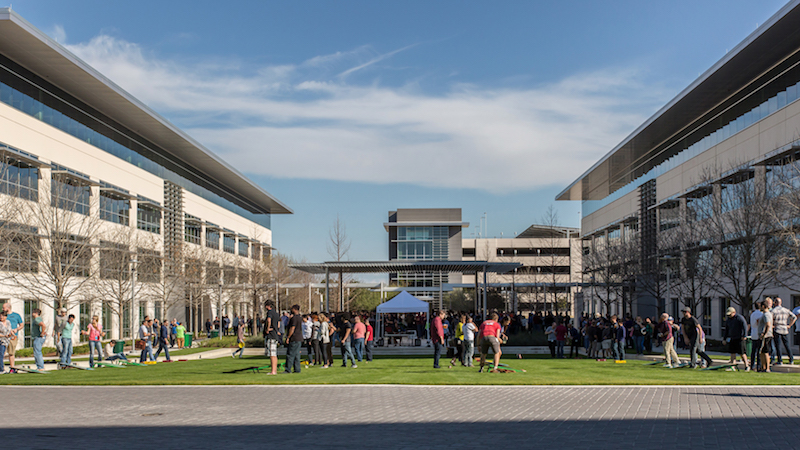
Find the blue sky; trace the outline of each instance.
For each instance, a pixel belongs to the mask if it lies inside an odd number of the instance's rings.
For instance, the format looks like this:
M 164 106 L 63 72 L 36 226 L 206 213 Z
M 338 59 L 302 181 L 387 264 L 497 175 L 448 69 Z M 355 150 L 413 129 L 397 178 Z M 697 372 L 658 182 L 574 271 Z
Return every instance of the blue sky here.
M 564 225 L 579 226 L 579 203 L 553 201 L 556 194 L 784 5 L 784 1 L 510 1 L 506 2 L 438 1 L 377 2 L 373 1 L 237 1 L 224 3 L 205 1 L 16 1 L 12 9 L 238 168 L 296 211 L 294 215 L 273 215 L 274 246 L 296 258 L 315 262 L 330 259 L 326 251 L 329 230 L 338 215 L 345 224 L 352 242 L 350 260 L 386 260 L 386 233 L 382 226 L 390 209 L 422 207 L 461 207 L 471 235 L 485 212 L 490 236 L 512 236 L 539 221 L 550 204 L 556 207 Z

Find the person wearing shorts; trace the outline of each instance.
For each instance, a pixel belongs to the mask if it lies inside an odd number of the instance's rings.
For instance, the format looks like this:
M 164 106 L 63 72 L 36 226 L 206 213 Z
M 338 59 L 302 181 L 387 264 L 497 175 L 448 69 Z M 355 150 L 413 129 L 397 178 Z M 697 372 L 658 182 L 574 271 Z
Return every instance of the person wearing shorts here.
M 481 356 L 479 372 L 483 372 L 486 356 L 490 347 L 492 348 L 494 355 L 494 365 L 491 371 L 496 374 L 502 353 L 500 349 L 500 337 L 501 329 L 500 325 L 497 321 L 499 316 L 493 312 L 489 320 L 484 321 L 480 326 L 479 336 Z
M 280 337 L 279 329 L 280 325 L 280 319 L 277 312 L 274 308 L 274 302 L 268 299 L 265 303 L 265 308 L 267 311 L 264 328 L 265 338 L 265 356 L 270 357 L 271 367 L 270 375 L 277 375 L 278 361 L 278 355 L 277 350 Z
M 6 352 L 9 357 L 9 361 L 11 368 L 15 367 L 15 352 L 20 343 L 22 336 L 19 335 L 19 331 L 23 329 L 24 325 L 24 322 L 21 316 L 17 313 L 12 311 L 11 305 L 9 301 L 6 301 L 3 305 L 3 310 L 6 314 L 11 330 L 14 334 L 9 339 L 9 343 L 6 348 Z
M 730 307 L 726 309 L 727 320 L 726 318 L 725 339 L 728 344 L 728 351 L 730 355 L 729 364 L 736 364 L 736 356 L 740 354 L 745 367 L 745 372 L 750 370 L 746 349 L 747 323 L 745 318 L 736 312 L 735 308 Z

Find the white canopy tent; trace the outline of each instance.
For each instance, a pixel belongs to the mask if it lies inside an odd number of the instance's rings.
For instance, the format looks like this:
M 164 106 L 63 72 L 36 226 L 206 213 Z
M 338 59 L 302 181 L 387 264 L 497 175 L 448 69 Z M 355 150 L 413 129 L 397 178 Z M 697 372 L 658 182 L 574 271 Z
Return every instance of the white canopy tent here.
M 418 299 L 406 291 L 402 292 L 388 301 L 378 305 L 376 309 L 377 323 L 379 330 L 378 336 L 384 337 L 383 314 L 402 313 L 426 313 L 426 320 L 429 320 L 429 311 L 430 307 L 429 303 Z

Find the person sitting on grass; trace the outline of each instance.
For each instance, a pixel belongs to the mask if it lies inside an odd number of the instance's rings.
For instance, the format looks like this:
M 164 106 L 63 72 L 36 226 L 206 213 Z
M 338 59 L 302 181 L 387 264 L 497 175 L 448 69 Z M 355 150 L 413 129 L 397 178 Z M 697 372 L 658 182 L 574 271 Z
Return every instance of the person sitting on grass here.
M 105 350 L 106 360 L 108 361 L 121 360 L 128 361 L 127 357 L 125 356 L 123 352 L 115 353 L 114 354 L 113 349 L 117 341 L 116 340 L 112 340 L 105 345 Z
M 491 373 L 498 373 L 497 368 L 499 365 L 502 353 L 500 349 L 501 332 L 500 325 L 497 321 L 498 317 L 497 313 L 492 313 L 489 320 L 484 321 L 480 326 L 479 337 L 479 342 L 481 355 L 479 372 L 483 372 L 485 362 L 489 347 L 492 348 L 494 355 L 494 365 Z

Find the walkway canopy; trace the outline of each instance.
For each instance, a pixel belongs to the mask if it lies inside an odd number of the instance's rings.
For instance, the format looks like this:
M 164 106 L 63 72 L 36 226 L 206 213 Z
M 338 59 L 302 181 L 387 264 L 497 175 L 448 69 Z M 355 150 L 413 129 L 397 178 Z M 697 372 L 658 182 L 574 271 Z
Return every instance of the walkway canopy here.
M 401 293 L 392 298 L 392 299 L 377 306 L 376 311 L 378 314 L 397 313 L 429 313 L 429 303 L 418 299 L 406 291 L 402 291 Z

